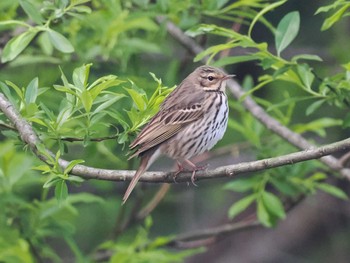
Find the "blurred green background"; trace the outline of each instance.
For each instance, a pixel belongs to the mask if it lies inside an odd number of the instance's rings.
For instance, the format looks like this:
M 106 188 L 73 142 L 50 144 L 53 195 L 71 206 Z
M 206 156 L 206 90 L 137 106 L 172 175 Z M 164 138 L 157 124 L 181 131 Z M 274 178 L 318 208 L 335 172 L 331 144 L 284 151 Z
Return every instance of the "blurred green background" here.
M 271 192 L 283 201 L 296 201 L 295 207 L 283 219 L 270 213 L 270 228 L 258 227 L 222 236 L 205 248 L 182 250 L 162 246 L 175 235 L 217 226 L 225 223 L 243 221 L 255 214 L 255 204 L 233 219 L 228 216 L 230 206 L 248 194 L 224 187 L 232 178 L 199 181 L 199 187 L 184 183 L 172 184 L 165 197 L 146 219 L 136 220 L 135 215 L 152 197 L 159 188 L 158 184 L 139 184 L 133 199 L 123 207 L 119 206 L 127 183 L 92 180 L 81 182 L 63 171 L 44 166 L 18 138 L 17 133 L 5 126 L 10 124 L 4 114 L 0 113 L 0 262 L 156 262 L 333 262 L 348 262 L 350 247 L 350 208 L 342 193 L 349 193 L 349 183 L 315 161 L 275 169 L 240 177 L 254 180 L 253 192 L 265 181 L 261 191 Z M 109 169 L 137 169 L 137 160 L 127 160 L 128 145 L 148 118 L 157 111 L 157 107 L 167 93 L 201 63 L 194 60 L 195 56 L 170 35 L 164 23 L 157 23 L 158 17 L 164 17 L 185 32 L 201 24 L 213 24 L 246 35 L 254 16 L 277 1 L 149 0 L 51 0 L 1 0 L 0 5 L 0 87 L 24 118 L 30 121 L 46 147 L 66 160 L 84 160 L 84 165 Z M 262 20 L 254 26 L 251 37 L 257 43 L 267 42 L 269 54 L 276 54 L 274 30 L 285 15 L 296 10 L 300 15 L 300 29 L 294 41 L 281 55 L 287 61 L 299 54 L 318 55 L 323 61 L 309 60 L 307 64 L 313 75 L 312 89 L 326 96 L 333 84 L 337 94 L 310 114 L 306 114 L 311 104 L 324 97 L 313 97 L 293 83 L 279 79 L 277 73 L 262 67 L 262 61 L 255 60 L 225 65 L 247 92 L 261 83 L 263 75 L 276 76 L 276 80 L 251 94 L 270 114 L 292 130 L 302 134 L 312 142 L 326 144 L 348 137 L 350 120 L 346 101 L 349 96 L 349 20 L 345 17 L 349 4 L 345 1 L 307 1 L 289 0 L 264 15 Z M 230 103 L 230 123 L 223 140 L 209 153 L 195 160 L 209 165 L 209 169 L 224 165 L 277 156 L 298 150 L 265 128 L 244 109 L 240 102 L 227 91 Z M 90 102 L 78 96 L 77 87 L 81 79 L 91 86 L 96 80 L 109 85 Z M 201 34 L 194 39 L 206 49 L 230 41 L 226 37 L 213 34 Z M 161 159 L 150 169 L 166 171 L 176 168 L 171 160 Z M 231 57 L 255 53 L 254 48 L 249 49 L 239 46 L 227 51 Z M 341 199 L 317 190 L 323 181 L 338 187 L 334 192 Z M 321 30 L 325 20 L 340 9 L 336 23 L 326 30 Z M 333 4 L 326 13 L 315 14 L 319 7 Z M 18 36 L 30 37 L 26 32 L 35 32 L 28 42 L 18 40 Z M 96 142 L 91 138 L 114 137 Z M 284 187 L 278 188 L 278 182 L 285 182 Z M 218 52 L 217 59 L 226 54 Z M 91 109 L 86 105 L 91 102 Z

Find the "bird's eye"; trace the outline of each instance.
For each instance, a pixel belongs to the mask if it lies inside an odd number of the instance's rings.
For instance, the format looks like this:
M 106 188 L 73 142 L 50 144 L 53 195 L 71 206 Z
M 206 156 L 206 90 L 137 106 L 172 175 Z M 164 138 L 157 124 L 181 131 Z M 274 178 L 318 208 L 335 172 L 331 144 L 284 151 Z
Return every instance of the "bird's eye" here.
M 206 78 L 210 81 L 213 81 L 214 79 L 214 77 L 212 76 L 208 76 L 208 78 Z

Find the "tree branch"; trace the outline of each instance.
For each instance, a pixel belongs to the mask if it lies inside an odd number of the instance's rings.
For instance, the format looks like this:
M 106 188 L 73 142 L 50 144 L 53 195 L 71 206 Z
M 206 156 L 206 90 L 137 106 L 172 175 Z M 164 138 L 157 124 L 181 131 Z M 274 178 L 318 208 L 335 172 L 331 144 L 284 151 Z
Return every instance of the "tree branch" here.
M 113 140 L 117 139 L 119 135 L 112 135 L 114 136 L 109 136 L 93 138 L 89 138 L 88 141 L 93 142 L 100 142 L 108 140 Z M 68 137 L 61 137 L 63 138 L 59 138 L 59 140 L 64 141 L 71 142 L 82 142 L 86 140 L 84 138 Z M 58 140 L 58 139 L 54 138 L 57 140 Z
M 282 124 L 278 121 L 272 117 L 249 96 L 246 96 L 242 102 L 245 108 L 258 120 L 267 128 L 287 141 L 291 144 L 303 150 L 311 149 L 315 147 L 315 146 L 308 142 L 304 137 L 299 134 L 295 133 Z M 196 55 L 205 50 L 199 45 L 191 38 L 184 34 L 176 25 L 168 21 L 164 23 L 166 23 L 166 27 L 169 33 L 180 43 L 193 54 Z M 350 169 L 343 169 L 341 162 L 337 159 L 331 156 L 327 156 L 319 159 L 330 168 L 334 170 L 339 171 L 341 175 L 350 180 Z M 228 81 L 227 85 L 229 89 L 238 101 L 246 94 L 238 83 L 233 80 Z M 204 57 L 202 60 L 203 63 L 206 63 L 208 57 Z M 163 19 L 158 19 L 158 22 L 163 22 Z
M 9 130 L 18 131 L 12 126 L 4 123 L 0 123 L 0 130 Z
M 203 229 L 178 235 L 171 240 L 166 245 L 170 247 L 174 247 L 183 248 L 187 242 L 191 242 L 195 241 L 197 242 L 200 240 L 205 240 L 209 238 L 214 238 L 215 239 L 219 236 L 249 229 L 253 227 L 258 227 L 262 225 L 255 219 L 252 220 L 248 220 L 234 223 L 230 223 L 222 225 L 216 227 Z
M 229 177 L 244 173 L 258 171 L 296 163 L 318 158 L 338 152 L 350 149 L 350 139 L 344 140 L 319 147 L 314 147 L 306 150 L 285 155 L 256 161 L 242 163 L 221 167 L 211 170 L 197 172 L 196 180 L 200 180 L 224 177 Z M 47 162 L 47 157 L 39 152 L 36 146 L 40 141 L 30 124 L 22 118 L 14 107 L 5 97 L 1 92 L 0 95 L 0 108 L 7 117 L 14 125 L 20 136 L 22 141 L 29 145 L 31 149 L 42 161 Z M 130 181 L 134 175 L 134 171 L 126 170 L 115 170 L 101 169 L 90 167 L 83 165 L 76 165 L 70 173 L 86 179 L 97 179 L 115 181 Z M 157 183 L 174 183 L 174 172 L 146 172 L 139 181 Z M 188 172 L 179 174 L 176 179 L 177 182 L 189 182 L 192 174 Z M 344 169 L 340 166 L 331 168 L 335 170 L 340 170 L 344 173 L 350 173 L 350 169 Z M 59 159 L 59 165 L 65 168 L 69 163 L 67 160 Z

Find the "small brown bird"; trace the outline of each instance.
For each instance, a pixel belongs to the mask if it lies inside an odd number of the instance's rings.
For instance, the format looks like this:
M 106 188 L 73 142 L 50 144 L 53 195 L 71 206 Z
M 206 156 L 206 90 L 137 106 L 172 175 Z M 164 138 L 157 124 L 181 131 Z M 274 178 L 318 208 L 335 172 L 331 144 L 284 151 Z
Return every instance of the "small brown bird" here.
M 190 158 L 196 156 L 213 147 L 223 136 L 227 127 L 228 117 L 228 111 L 227 98 L 225 92 L 226 80 L 234 76 L 232 75 L 227 75 L 219 69 L 209 66 L 200 66 L 184 79 L 181 84 L 174 89 L 162 103 L 159 111 L 142 130 L 130 146 L 130 150 L 137 148 L 136 152 L 129 158 L 137 156 L 141 158 L 141 163 L 127 189 L 123 198 L 123 204 L 125 203 L 141 176 L 156 159 L 161 155 L 165 155 L 178 161 L 180 172 L 182 169 L 182 163 L 185 163 L 193 169 L 191 180 L 194 183 L 195 172 L 201 169 L 188 160 Z

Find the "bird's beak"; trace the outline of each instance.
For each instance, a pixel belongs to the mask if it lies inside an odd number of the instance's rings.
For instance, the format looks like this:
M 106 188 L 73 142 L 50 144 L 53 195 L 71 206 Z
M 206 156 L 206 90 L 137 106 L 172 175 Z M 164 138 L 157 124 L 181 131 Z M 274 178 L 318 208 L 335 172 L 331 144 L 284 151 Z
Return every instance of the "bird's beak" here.
M 227 75 L 222 79 L 225 80 L 230 79 L 236 76 L 237 75 L 232 74 L 231 75 Z

